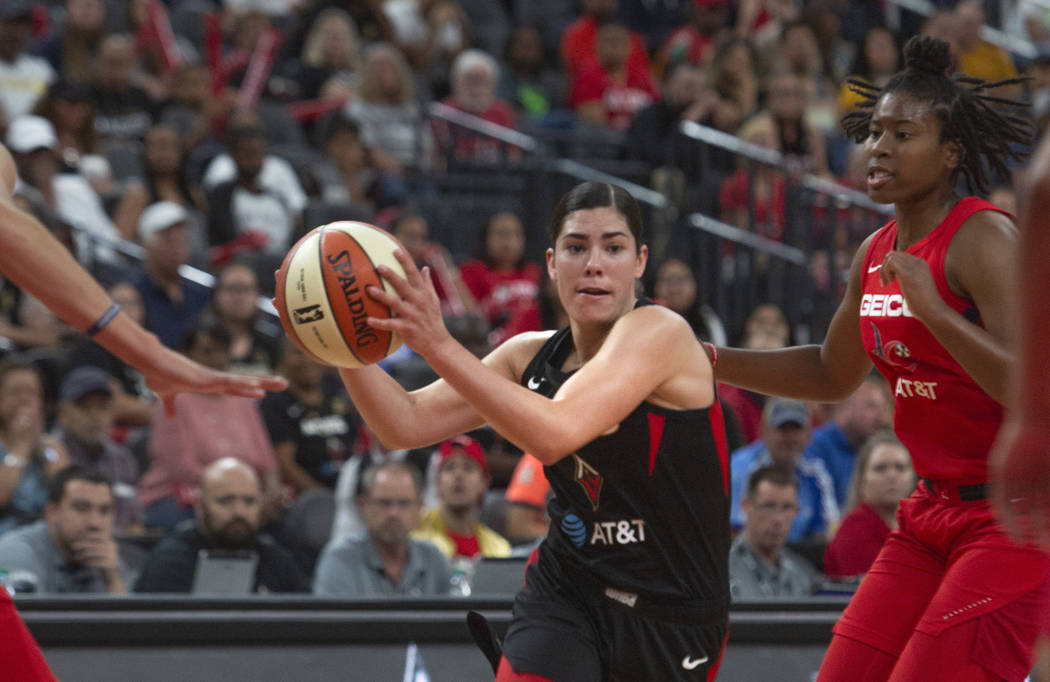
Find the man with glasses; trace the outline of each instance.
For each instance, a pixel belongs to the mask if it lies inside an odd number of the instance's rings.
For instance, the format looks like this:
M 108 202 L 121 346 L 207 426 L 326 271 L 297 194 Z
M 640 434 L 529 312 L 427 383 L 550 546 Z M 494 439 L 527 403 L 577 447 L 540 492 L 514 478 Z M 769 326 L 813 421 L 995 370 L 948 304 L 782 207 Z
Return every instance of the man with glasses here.
M 815 572 L 804 559 L 785 546 L 791 524 L 799 510 L 798 499 L 798 481 L 791 467 L 775 464 L 755 470 L 748 479 L 746 496 L 740 501 L 745 517 L 744 527 L 730 548 L 730 591 L 733 599 L 758 599 L 770 597 L 811 596 L 818 584 Z
M 398 461 L 386 461 L 364 472 L 362 483 L 363 491 L 357 501 L 367 532 L 364 538 L 347 538 L 330 542 L 322 552 L 315 575 L 314 594 L 321 596 L 350 596 L 365 597 L 388 596 L 426 596 L 449 594 L 451 571 L 448 561 L 434 545 L 410 538 L 410 532 L 419 524 L 422 498 L 422 483 L 420 474 L 412 465 Z

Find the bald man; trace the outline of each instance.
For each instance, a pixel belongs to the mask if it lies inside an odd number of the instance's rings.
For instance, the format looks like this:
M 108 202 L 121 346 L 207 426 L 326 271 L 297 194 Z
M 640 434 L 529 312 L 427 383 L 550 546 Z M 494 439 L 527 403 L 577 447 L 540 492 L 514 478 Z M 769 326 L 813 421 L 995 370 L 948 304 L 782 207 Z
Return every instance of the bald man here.
M 309 590 L 308 582 L 299 570 L 290 554 L 267 535 L 260 532 L 262 496 L 259 478 L 253 468 L 234 458 L 222 458 L 209 465 L 202 474 L 199 497 L 194 505 L 196 519 L 179 525 L 172 534 L 159 543 L 147 561 L 135 587 L 136 592 L 189 593 L 192 589 L 197 562 L 201 550 L 239 550 L 254 553 L 258 558 L 253 592 L 305 592 Z

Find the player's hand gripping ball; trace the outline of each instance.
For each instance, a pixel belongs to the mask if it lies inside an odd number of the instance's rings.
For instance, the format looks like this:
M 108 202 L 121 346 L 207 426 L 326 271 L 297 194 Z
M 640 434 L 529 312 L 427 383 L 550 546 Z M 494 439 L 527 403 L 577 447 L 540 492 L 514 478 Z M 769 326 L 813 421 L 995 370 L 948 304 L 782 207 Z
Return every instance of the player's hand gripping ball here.
M 381 228 L 359 222 L 343 221 L 317 227 L 300 239 L 289 251 L 276 274 L 275 305 L 286 333 L 302 350 L 322 363 L 339 367 L 354 368 L 377 362 L 396 350 L 402 342 L 398 334 L 374 328 L 368 324 L 368 317 L 389 318 L 392 314 L 389 308 L 367 295 L 367 286 L 376 286 L 396 296 L 393 287 L 379 276 L 375 268 L 382 263 L 404 278 L 404 270 L 392 253 L 402 245 Z

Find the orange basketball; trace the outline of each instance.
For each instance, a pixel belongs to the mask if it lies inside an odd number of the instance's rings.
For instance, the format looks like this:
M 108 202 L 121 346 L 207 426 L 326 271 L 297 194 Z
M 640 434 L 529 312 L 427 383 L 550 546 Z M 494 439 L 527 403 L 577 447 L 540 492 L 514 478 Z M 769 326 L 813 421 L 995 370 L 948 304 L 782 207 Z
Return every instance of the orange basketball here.
M 275 305 L 286 333 L 303 351 L 323 363 L 339 367 L 359 367 L 379 361 L 397 349 L 402 342 L 397 334 L 374 328 L 368 324 L 368 317 L 389 318 L 391 310 L 365 293 L 368 286 L 379 287 L 394 295 L 393 287 L 379 276 L 375 268 L 382 263 L 404 277 L 404 270 L 392 253 L 401 246 L 397 240 L 380 228 L 361 222 L 343 221 L 317 227 L 301 238 L 289 251 L 276 275 Z

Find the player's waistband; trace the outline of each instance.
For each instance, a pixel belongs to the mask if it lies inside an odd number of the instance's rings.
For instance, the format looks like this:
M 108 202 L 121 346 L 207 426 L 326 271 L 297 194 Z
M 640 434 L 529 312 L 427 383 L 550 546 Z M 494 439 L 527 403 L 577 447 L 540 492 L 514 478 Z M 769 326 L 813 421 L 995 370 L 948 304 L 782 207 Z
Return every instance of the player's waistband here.
M 937 480 L 924 477 L 920 477 L 920 481 L 929 493 L 943 500 L 955 502 L 969 502 L 985 500 L 990 496 L 990 486 L 987 482 L 971 483 L 960 483 L 959 481 Z
M 606 600 L 614 602 L 630 609 L 640 615 L 669 622 L 698 625 L 711 625 L 724 624 L 728 617 L 730 599 L 704 599 L 686 600 L 652 596 L 608 586 L 603 587 L 596 583 L 597 595 Z

